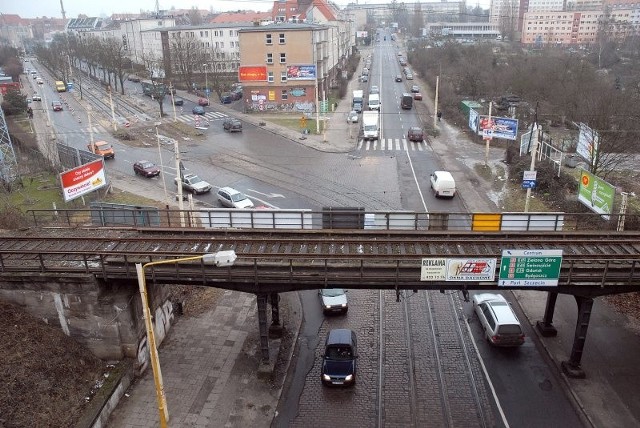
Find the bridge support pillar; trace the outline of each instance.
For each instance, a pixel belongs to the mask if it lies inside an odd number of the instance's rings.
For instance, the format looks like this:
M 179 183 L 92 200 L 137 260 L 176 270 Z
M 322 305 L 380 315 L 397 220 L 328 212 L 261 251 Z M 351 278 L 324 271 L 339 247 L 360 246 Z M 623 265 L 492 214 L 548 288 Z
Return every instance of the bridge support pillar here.
M 269 298 L 271 305 L 271 324 L 269 328 L 269 336 L 272 338 L 278 338 L 282 337 L 283 328 L 280 320 L 279 309 L 279 305 L 280 297 L 278 293 L 271 293 Z
M 267 301 L 268 295 L 265 293 L 257 293 L 257 305 L 259 328 L 260 341 L 261 357 L 261 364 L 269 365 L 269 338 L 267 324 Z
M 587 332 L 593 305 L 593 298 L 579 296 L 575 296 L 578 307 L 578 312 L 574 340 L 570 357 L 568 361 L 563 361 L 561 365 L 563 372 L 568 376 L 574 378 L 585 378 L 585 373 L 582 369 L 580 364 L 586 339 Z
M 547 298 L 544 316 L 542 321 L 537 321 L 536 326 L 540 333 L 544 337 L 555 337 L 557 334 L 557 329 L 552 325 L 555 308 L 558 293 L 553 292 L 549 292 Z

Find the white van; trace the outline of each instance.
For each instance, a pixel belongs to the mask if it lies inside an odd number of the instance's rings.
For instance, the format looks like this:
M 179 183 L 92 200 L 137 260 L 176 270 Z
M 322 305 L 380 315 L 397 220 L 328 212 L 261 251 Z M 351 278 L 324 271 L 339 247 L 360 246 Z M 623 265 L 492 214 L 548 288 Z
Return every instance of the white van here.
M 456 193 L 456 188 L 455 181 L 453 177 L 450 172 L 446 171 L 434 171 L 430 176 L 431 187 L 436 197 L 440 197 L 440 196 L 453 198 Z
M 380 110 L 380 98 L 379 94 L 371 94 L 369 95 L 368 104 L 368 108 L 371 110 Z

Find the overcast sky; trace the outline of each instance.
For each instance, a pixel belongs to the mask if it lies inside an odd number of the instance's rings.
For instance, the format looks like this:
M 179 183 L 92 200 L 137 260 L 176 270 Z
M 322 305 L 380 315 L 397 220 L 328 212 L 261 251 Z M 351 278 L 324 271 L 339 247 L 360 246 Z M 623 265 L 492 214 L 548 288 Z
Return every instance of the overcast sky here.
M 114 13 L 138 13 L 142 10 L 147 11 L 155 9 L 155 0 L 113 0 L 103 1 L 71 0 L 63 0 L 67 18 L 74 18 L 81 14 L 92 16 L 109 16 Z M 265 11 L 270 10 L 273 4 L 273 0 L 159 0 L 160 9 L 170 9 L 174 7 L 178 9 L 188 9 L 194 7 L 206 10 L 213 10 L 217 12 L 244 9 L 248 10 Z M 61 17 L 60 0 L 0 0 L 0 13 L 11 14 L 17 14 L 24 18 L 47 17 Z M 467 5 L 474 5 L 478 2 L 482 5 L 488 5 L 489 0 L 468 0 Z M 359 4 L 374 3 L 386 3 L 386 0 L 358 0 Z M 355 0 L 333 0 L 336 4 L 343 6 Z

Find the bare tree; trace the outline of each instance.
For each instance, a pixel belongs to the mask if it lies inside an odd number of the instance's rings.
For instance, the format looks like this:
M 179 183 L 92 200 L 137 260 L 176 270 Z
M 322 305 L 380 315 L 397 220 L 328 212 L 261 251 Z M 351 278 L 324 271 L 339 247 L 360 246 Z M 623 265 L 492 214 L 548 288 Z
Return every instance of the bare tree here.
M 172 38 L 170 48 L 173 69 L 180 75 L 182 81 L 188 88 L 192 88 L 195 81 L 194 71 L 201 70 L 206 63 L 206 56 L 205 51 L 201 43 L 194 38 L 182 37 L 178 32 L 176 37 Z
M 164 116 L 164 108 L 163 104 L 166 93 L 166 87 L 164 80 L 166 73 L 164 67 L 164 62 L 162 58 L 157 58 L 151 52 L 146 54 L 142 55 L 143 64 L 149 75 L 153 86 L 152 94 L 152 98 L 158 102 L 159 107 L 160 117 Z

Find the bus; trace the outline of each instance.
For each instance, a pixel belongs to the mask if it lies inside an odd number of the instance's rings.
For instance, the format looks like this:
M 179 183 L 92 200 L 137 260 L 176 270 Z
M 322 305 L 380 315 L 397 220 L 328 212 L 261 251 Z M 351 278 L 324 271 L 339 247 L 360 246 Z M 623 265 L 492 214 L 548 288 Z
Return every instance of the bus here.
M 162 82 L 147 80 L 141 80 L 142 91 L 144 95 L 149 96 L 153 98 L 156 96 L 164 96 L 166 92 L 165 86 Z
M 59 92 L 66 92 L 66 84 L 62 81 L 56 81 L 55 83 L 55 87 L 58 93 Z

